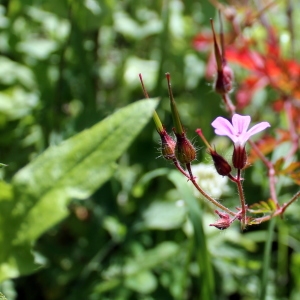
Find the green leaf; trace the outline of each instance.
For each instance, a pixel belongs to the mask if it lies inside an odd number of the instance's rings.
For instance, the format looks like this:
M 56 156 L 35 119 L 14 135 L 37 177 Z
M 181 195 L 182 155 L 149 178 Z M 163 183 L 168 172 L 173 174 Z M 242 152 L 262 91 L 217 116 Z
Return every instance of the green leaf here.
M 57 146 L 51 147 L 15 175 L 12 181 L 13 187 L 8 186 L 0 193 L 0 280 L 17 276 L 34 271 L 37 267 L 32 258 L 27 260 L 31 262 L 29 266 L 20 266 L 17 259 L 17 249 L 25 247 L 24 253 L 31 254 L 27 247 L 44 232 L 68 215 L 68 211 L 66 206 L 71 198 L 85 199 L 91 195 L 106 181 L 113 175 L 117 167 L 116 161 L 122 154 L 150 119 L 157 104 L 157 100 L 141 100 L 122 109 L 95 125 L 91 128 L 80 133 Z
M 125 281 L 125 285 L 129 288 L 139 293 L 147 294 L 153 292 L 157 286 L 157 282 L 156 278 L 151 271 L 142 271 L 135 275 L 130 277 Z
M 95 286 L 94 291 L 95 294 L 100 294 L 114 288 L 122 283 L 122 279 L 124 278 L 129 286 L 133 289 L 138 290 L 136 285 L 139 280 L 141 285 L 143 281 L 144 286 L 140 288 L 140 292 L 149 292 L 155 288 L 156 282 L 154 282 L 154 278 L 149 278 L 152 274 L 145 272 L 150 270 L 158 266 L 160 266 L 165 262 L 172 258 L 174 256 L 179 254 L 180 248 L 176 243 L 170 242 L 163 242 L 156 247 L 150 250 L 145 251 L 136 257 L 127 260 L 124 265 L 116 264 L 110 266 L 107 270 L 103 271 L 103 276 L 106 280 L 102 282 Z M 153 282 L 146 284 L 145 279 L 147 278 Z
M 144 226 L 148 229 L 152 229 L 167 230 L 177 228 L 181 226 L 185 219 L 186 211 L 185 207 L 181 207 L 177 206 L 175 202 L 153 202 L 149 207 L 144 213 L 143 216 L 144 222 Z
M 7 299 L 1 292 L 0 295 L 0 300 L 7 300 Z
M 250 212 L 254 214 L 259 214 L 272 213 L 276 211 L 276 206 L 273 200 L 271 199 L 267 200 L 269 201 L 261 201 L 250 206 L 249 211 Z
M 139 198 L 143 197 L 149 185 L 153 179 L 159 176 L 167 176 L 170 170 L 166 168 L 160 168 L 149 172 L 142 176 L 139 180 L 135 185 L 132 190 L 132 195 L 133 193 L 134 197 Z
M 191 188 L 187 185 L 191 183 L 186 183 L 185 178 L 176 170 L 169 172 L 168 177 L 171 182 L 175 185 L 181 197 L 187 204 L 187 209 L 191 222 L 193 226 L 194 232 L 195 245 L 197 261 L 199 266 L 200 273 L 199 277 L 201 289 L 201 299 L 214 299 L 214 287 L 215 283 L 210 254 L 207 247 L 207 243 L 206 238 L 203 227 L 202 220 L 203 214 L 199 204 L 193 193 Z

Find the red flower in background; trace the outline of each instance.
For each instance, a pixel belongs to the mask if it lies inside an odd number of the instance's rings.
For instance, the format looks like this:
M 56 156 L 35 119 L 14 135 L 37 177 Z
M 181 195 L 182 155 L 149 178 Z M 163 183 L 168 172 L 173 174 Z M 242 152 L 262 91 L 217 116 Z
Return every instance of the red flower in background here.
M 241 110 L 250 104 L 255 92 L 269 86 L 278 93 L 278 99 L 274 100 L 272 108 L 277 112 L 282 110 L 287 100 L 292 103 L 291 111 L 291 115 L 295 117 L 294 121 L 296 130 L 300 130 L 300 63 L 294 59 L 282 57 L 280 49 L 279 41 L 274 29 L 266 22 L 261 22 L 265 28 L 267 33 L 267 37 L 262 51 L 257 51 L 254 46 L 258 43 L 252 38 L 246 39 L 242 33 L 242 28 L 250 24 L 240 25 L 239 31 L 236 22 L 232 19 L 232 31 L 224 35 L 226 61 L 239 66 L 248 71 L 248 74 L 241 83 L 235 86 L 235 91 L 234 96 L 237 109 Z M 193 40 L 193 47 L 201 52 L 206 52 L 209 48 L 213 50 L 213 34 L 209 34 L 205 32 L 197 35 Z M 206 76 L 210 81 L 217 73 L 217 67 L 215 58 L 212 50 L 207 63 Z

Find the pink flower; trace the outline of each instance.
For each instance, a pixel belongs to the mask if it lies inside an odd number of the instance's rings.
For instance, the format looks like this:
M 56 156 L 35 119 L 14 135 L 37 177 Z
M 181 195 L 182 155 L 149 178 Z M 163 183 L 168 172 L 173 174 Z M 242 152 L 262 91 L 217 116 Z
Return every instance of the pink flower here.
M 262 131 L 271 125 L 267 122 L 261 122 L 255 125 L 248 130 L 249 125 L 251 121 L 251 116 L 243 116 L 238 114 L 234 114 L 232 118 L 232 124 L 226 119 L 222 117 L 218 117 L 213 121 L 211 125 L 215 128 L 215 134 L 223 136 L 228 136 L 232 140 L 236 147 L 244 147 L 249 138 L 253 135 Z
M 265 129 L 271 125 L 267 122 L 262 122 L 255 125 L 248 130 L 249 125 L 251 121 L 251 116 L 243 116 L 238 114 L 234 114 L 232 118 L 232 124 L 226 119 L 222 117 L 216 118 L 212 123 L 212 125 L 215 129 L 215 133 L 219 135 L 224 135 L 229 137 L 233 141 L 234 145 L 234 150 L 232 158 L 233 166 L 238 169 L 243 169 L 247 162 L 247 154 L 245 150 L 245 145 L 249 138 L 253 135 Z

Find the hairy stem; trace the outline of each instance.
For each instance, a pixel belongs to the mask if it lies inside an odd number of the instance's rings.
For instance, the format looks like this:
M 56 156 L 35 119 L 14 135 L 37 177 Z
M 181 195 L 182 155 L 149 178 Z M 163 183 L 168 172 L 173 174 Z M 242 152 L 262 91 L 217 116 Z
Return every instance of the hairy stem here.
M 226 212 L 232 216 L 236 217 L 236 213 L 235 213 L 226 207 L 221 204 L 216 200 L 210 196 L 204 191 L 202 189 L 197 183 L 195 180 L 195 178 L 193 175 L 191 168 L 191 164 L 186 164 L 187 169 L 190 175 L 190 178 L 189 178 L 197 190 L 208 200 L 213 204 L 219 208 Z
M 186 177 L 190 180 L 191 180 L 191 178 L 189 174 L 182 168 L 177 160 L 177 159 L 174 158 L 173 161 L 174 164 L 177 169 Z
M 241 171 L 242 170 L 238 169 L 237 174 L 237 178 L 236 182 L 239 196 L 241 207 L 242 211 L 241 212 L 242 216 L 241 225 L 243 231 L 245 229 L 246 221 L 246 209 L 245 198 L 242 186 L 241 179 Z

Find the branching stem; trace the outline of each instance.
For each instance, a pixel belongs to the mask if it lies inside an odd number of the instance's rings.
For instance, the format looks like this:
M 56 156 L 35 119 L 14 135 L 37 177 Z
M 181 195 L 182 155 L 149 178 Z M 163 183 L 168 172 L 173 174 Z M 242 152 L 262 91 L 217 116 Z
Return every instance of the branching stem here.
M 199 186 L 195 180 L 195 178 L 193 175 L 191 168 L 191 164 L 186 164 L 186 167 L 190 175 L 190 178 L 189 178 L 197 190 L 208 200 L 213 204 L 219 208 L 226 212 L 232 216 L 236 217 L 236 213 L 235 213 L 226 207 L 221 204 L 216 200 L 210 196 Z

